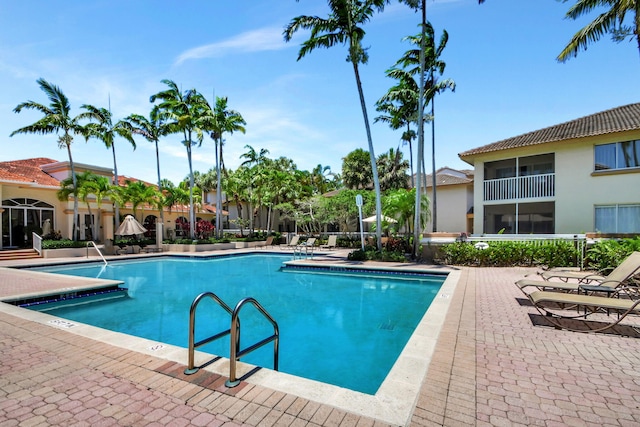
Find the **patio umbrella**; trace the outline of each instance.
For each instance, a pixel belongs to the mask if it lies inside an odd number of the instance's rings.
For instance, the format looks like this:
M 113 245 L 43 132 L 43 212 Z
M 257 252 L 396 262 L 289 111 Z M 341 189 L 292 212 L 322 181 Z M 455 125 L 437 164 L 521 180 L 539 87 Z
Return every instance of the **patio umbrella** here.
M 127 215 L 124 220 L 114 234 L 120 236 L 138 235 L 143 234 L 148 230 L 142 226 L 132 215 Z
M 398 221 L 393 218 L 382 215 L 381 220 L 383 222 L 391 223 L 395 223 Z M 369 217 L 362 220 L 363 222 L 370 223 L 375 223 L 376 221 L 376 215 Z

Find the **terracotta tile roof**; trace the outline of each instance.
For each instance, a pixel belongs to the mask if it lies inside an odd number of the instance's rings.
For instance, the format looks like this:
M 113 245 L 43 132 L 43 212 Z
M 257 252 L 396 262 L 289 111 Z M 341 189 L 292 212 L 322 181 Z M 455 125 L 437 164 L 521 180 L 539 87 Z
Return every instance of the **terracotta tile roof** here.
M 136 178 L 122 175 L 118 175 L 118 182 L 119 186 L 127 186 L 127 181 L 132 182 L 143 182 L 145 185 L 155 187 L 156 189 L 158 188 L 157 184 L 150 183 Z
M 59 186 L 60 184 L 58 180 L 42 171 L 40 166 L 45 164 L 56 163 L 57 160 L 46 158 L 32 158 L 30 159 L 18 160 L 14 161 L 0 162 L 0 180 L 35 183 L 37 184 L 51 186 Z
M 463 158 L 469 156 L 478 154 L 560 141 L 632 130 L 640 130 L 640 103 L 636 103 L 618 107 L 549 127 L 496 142 L 460 153 L 459 157 Z

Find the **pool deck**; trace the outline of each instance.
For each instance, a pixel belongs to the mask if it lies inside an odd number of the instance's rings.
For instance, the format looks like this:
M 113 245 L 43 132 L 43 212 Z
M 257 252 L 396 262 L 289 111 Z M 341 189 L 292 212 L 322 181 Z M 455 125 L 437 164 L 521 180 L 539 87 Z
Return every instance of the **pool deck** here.
M 640 340 L 634 328 L 621 329 L 614 334 L 587 334 L 563 331 L 533 324 L 543 321 L 512 283 L 537 270 L 530 268 L 461 268 L 455 291 L 451 293 L 445 320 L 435 343 L 432 357 L 406 424 L 413 426 L 631 426 L 640 424 Z M 250 379 L 231 389 L 224 387 L 224 377 L 204 370 L 188 378 L 183 373 L 183 364 L 68 332 L 62 324 L 54 325 L 31 320 L 16 312 L 25 310 L 0 303 L 0 426 L 26 425 L 157 426 L 163 425 L 236 426 L 384 426 L 388 422 L 253 383 Z M 0 299 L 19 294 L 30 294 L 76 286 L 44 275 L 26 275 L 20 270 L 0 268 Z M 314 263 L 354 265 L 346 260 L 346 251 L 337 251 L 326 256 L 314 255 Z M 435 266 L 384 263 L 384 268 L 443 268 Z M 3 261 L 1 268 L 21 263 Z M 63 261 L 59 260 L 36 260 L 38 264 Z M 637 317 L 624 322 L 639 324 Z

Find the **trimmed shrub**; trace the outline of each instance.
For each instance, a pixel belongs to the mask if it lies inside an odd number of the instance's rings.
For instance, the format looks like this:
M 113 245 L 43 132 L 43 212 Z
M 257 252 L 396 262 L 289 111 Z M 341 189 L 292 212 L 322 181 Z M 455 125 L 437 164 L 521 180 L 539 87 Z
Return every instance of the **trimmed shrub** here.
M 438 261 L 445 264 L 456 265 L 481 266 L 529 266 L 540 265 L 550 267 L 575 265 L 578 257 L 578 251 L 572 242 L 558 241 L 533 242 L 499 241 L 492 242 L 484 249 L 475 247 L 472 242 L 458 242 L 442 246 L 441 257 Z

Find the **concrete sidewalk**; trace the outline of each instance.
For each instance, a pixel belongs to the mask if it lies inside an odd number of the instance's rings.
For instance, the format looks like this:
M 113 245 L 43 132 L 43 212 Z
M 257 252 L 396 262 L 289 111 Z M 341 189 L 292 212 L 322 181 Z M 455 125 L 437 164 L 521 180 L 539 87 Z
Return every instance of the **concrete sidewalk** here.
M 408 425 L 423 426 L 458 425 L 627 426 L 640 425 L 640 339 L 616 335 L 573 333 L 535 325 L 537 310 L 522 303 L 522 295 L 512 283 L 535 270 L 522 268 L 463 268 L 429 367 Z M 246 382 L 233 389 L 224 387 L 224 378 L 205 371 L 188 378 L 182 374 L 183 365 L 68 333 L 64 329 L 30 321 L 2 312 L 0 316 L 0 426 L 25 425 L 146 425 L 356 426 L 387 425 L 377 420 Z M 20 280 L 0 274 L 0 296 L 20 292 Z

